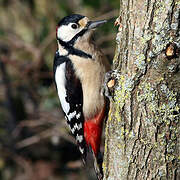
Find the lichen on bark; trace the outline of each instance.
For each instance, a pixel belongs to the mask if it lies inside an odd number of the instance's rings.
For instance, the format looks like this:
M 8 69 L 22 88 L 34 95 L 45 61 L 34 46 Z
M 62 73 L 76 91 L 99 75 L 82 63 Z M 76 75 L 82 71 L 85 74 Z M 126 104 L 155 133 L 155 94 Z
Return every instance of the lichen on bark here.
M 179 133 L 180 105 L 180 59 L 179 55 L 180 45 L 180 2 L 177 0 L 149 0 L 145 1 L 137 0 L 120 0 L 120 11 L 121 27 L 116 37 L 117 45 L 115 55 L 113 62 L 113 68 L 115 71 L 117 83 L 115 87 L 114 97 L 111 101 L 109 116 L 106 125 L 105 136 L 106 134 L 105 150 L 103 166 L 104 170 L 104 180 L 147 179 L 178 179 L 178 155 Z M 166 51 L 171 44 L 174 55 L 168 57 Z

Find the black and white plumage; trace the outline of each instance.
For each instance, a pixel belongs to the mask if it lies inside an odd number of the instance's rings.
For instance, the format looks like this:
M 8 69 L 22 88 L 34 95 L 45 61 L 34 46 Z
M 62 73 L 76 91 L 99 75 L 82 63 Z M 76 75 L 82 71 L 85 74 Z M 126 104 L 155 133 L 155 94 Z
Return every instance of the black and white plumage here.
M 100 152 L 100 145 L 103 121 L 105 117 L 106 103 L 104 96 L 102 93 L 102 87 L 104 80 L 104 75 L 109 69 L 109 65 L 106 58 L 103 55 L 91 41 L 92 30 L 98 26 L 105 23 L 105 20 L 97 21 L 91 21 L 85 16 L 75 14 L 63 18 L 59 23 L 56 30 L 56 34 L 58 46 L 55 56 L 53 69 L 56 86 L 61 105 L 71 131 L 75 138 L 84 161 L 86 157 L 86 149 L 89 145 L 91 147 L 95 158 L 96 165 L 95 169 L 99 179 L 102 179 L 101 161 L 98 160 L 98 156 Z
M 82 87 L 80 81 L 75 75 L 74 69 L 72 63 L 68 57 L 64 56 L 60 56 L 58 51 L 57 51 L 55 56 L 54 63 L 54 73 L 55 81 L 59 97 L 63 111 L 64 111 L 67 122 L 70 127 L 72 133 L 76 139 L 77 142 L 81 153 L 85 158 L 86 154 L 86 148 L 83 132 L 83 127 L 84 119 L 82 109 L 83 102 L 83 98 Z

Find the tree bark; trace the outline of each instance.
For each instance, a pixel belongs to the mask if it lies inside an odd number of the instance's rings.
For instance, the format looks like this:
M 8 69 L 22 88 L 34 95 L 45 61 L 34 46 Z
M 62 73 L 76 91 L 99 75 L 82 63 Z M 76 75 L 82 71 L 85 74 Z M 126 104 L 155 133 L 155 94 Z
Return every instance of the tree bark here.
M 180 179 L 178 175 L 178 147 L 179 139 L 180 99 L 180 59 L 179 55 L 180 45 L 180 0 L 120 0 L 120 12 L 119 21 L 120 25 L 116 40 L 117 44 L 115 55 L 113 62 L 113 71 L 112 76 L 116 81 L 114 88 L 114 96 L 111 101 L 110 108 L 109 117 L 106 123 L 106 127 L 105 134 L 106 138 L 105 143 L 105 150 L 103 166 L 104 172 L 104 180 L 124 180 L 128 179 L 132 180 L 169 179 L 171 180 Z

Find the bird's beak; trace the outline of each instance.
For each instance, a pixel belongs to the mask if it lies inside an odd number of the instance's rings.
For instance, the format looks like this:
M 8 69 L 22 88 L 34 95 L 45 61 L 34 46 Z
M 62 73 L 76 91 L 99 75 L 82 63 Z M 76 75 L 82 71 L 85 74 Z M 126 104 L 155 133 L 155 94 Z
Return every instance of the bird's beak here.
M 89 21 L 87 25 L 87 29 L 94 29 L 107 22 L 107 20 L 99 20 L 97 21 Z

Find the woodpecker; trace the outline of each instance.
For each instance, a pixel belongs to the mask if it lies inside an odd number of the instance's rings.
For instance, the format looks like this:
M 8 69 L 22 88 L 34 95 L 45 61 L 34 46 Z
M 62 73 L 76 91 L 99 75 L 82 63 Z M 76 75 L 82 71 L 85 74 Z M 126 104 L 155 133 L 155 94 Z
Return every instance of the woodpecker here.
M 55 55 L 53 68 L 56 87 L 60 102 L 65 115 L 67 122 L 76 141 L 83 159 L 86 160 L 87 149 L 90 147 L 93 153 L 95 170 L 99 180 L 103 179 L 102 168 L 102 159 L 100 151 L 100 146 L 103 123 L 108 111 L 108 102 L 105 97 L 102 89 L 105 73 L 110 70 L 110 66 L 106 58 L 103 54 L 92 41 L 92 33 L 95 28 L 107 22 L 107 20 L 91 21 L 85 16 L 74 14 L 65 17 L 59 22 L 56 28 L 56 35 L 58 48 Z

